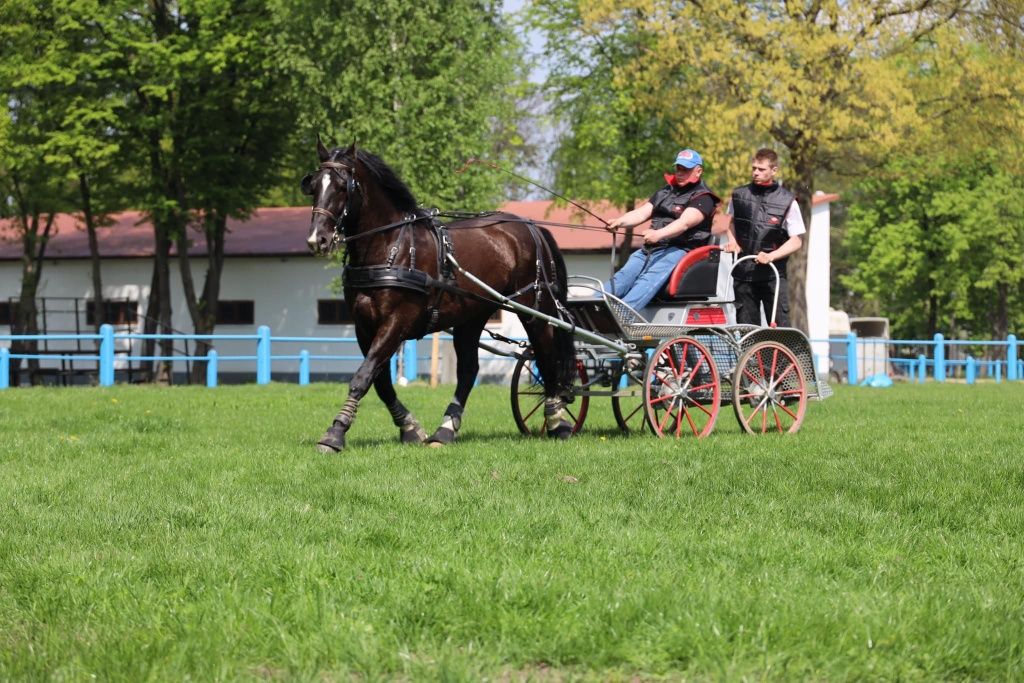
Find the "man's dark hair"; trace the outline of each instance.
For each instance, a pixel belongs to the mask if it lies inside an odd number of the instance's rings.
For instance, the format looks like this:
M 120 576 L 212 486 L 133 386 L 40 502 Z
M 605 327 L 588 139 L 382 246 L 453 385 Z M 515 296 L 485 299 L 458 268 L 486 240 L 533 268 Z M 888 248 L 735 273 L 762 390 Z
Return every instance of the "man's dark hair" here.
M 757 160 L 767 161 L 771 166 L 778 167 L 778 155 L 773 149 L 767 148 L 760 148 L 755 154 L 753 158 Z

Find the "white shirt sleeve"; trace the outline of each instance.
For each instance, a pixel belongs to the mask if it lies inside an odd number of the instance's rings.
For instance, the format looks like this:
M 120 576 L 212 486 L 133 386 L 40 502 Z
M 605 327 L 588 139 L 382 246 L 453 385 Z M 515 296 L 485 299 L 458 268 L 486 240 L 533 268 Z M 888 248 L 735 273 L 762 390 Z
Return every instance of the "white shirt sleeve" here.
M 802 235 L 806 233 L 806 228 L 797 201 L 793 200 L 787 213 L 784 225 L 789 236 Z

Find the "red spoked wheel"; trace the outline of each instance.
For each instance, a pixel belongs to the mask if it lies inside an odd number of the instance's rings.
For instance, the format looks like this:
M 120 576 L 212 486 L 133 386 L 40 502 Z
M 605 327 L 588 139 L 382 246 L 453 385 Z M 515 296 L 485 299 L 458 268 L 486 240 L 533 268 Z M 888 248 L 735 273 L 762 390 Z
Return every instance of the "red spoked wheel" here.
M 795 433 L 801 428 L 807 405 L 807 387 L 803 372 L 793 352 L 785 346 L 776 342 L 762 342 L 750 348 L 740 356 L 736 368 L 733 385 L 733 406 L 738 421 L 742 429 L 751 434 L 780 433 Z
M 644 382 L 644 401 L 648 424 L 658 436 L 690 436 L 705 437 L 713 430 L 720 406 L 720 383 L 717 369 L 709 351 L 700 343 L 690 337 L 681 337 L 665 342 L 657 348 L 647 364 Z
M 511 390 L 511 404 L 514 420 L 521 433 L 525 435 L 542 436 L 546 434 L 544 406 L 546 396 L 544 382 L 532 356 L 518 359 L 513 372 Z M 589 396 L 584 392 L 589 382 L 585 364 L 577 358 L 572 395 L 565 402 L 566 419 L 573 425 L 573 435 L 582 429 L 589 408 Z

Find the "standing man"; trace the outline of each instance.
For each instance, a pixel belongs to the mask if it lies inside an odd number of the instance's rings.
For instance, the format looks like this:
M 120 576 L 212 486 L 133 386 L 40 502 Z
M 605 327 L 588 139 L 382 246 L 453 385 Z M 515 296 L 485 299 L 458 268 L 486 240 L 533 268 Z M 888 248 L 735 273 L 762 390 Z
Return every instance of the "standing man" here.
M 722 201 L 702 182 L 703 164 L 701 155 L 691 149 L 685 149 L 676 156 L 674 174 L 665 174 L 667 185 L 658 190 L 644 204 L 612 221 L 606 226 L 611 232 L 619 228 L 637 226 L 650 218 L 651 226 L 644 234 L 644 246 L 632 254 L 623 267 L 604 286 L 605 290 L 620 298 L 633 309 L 638 311 L 646 306 L 664 285 L 681 256 L 691 249 L 708 244 L 711 239 L 712 220 L 716 207 Z
M 774 149 L 762 148 L 757 151 L 752 160 L 752 183 L 734 189 L 727 211 L 731 218 L 728 228 L 727 252 L 754 255 L 755 259 L 740 263 L 733 271 L 738 324 L 761 325 L 761 310 L 763 306 L 765 319 L 770 324 L 776 285 L 775 276 L 768 264 L 774 263 L 779 273 L 778 308 L 775 323 L 780 326 L 789 326 L 789 311 L 786 272 L 787 257 L 801 248 L 806 229 L 793 192 L 783 187 L 776 179 L 779 170 L 778 157 Z

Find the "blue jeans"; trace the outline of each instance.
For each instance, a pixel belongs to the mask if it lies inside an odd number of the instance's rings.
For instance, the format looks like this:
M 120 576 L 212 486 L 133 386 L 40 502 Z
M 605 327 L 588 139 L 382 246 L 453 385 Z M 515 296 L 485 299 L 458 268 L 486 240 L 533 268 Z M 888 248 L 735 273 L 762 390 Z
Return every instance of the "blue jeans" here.
M 610 281 L 604 283 L 605 290 L 615 295 L 635 310 L 640 311 L 656 296 L 668 280 L 676 264 L 687 250 L 679 247 L 668 246 L 646 254 L 642 248 L 634 252 L 623 267 L 616 273 Z

